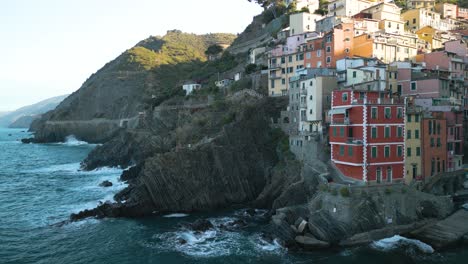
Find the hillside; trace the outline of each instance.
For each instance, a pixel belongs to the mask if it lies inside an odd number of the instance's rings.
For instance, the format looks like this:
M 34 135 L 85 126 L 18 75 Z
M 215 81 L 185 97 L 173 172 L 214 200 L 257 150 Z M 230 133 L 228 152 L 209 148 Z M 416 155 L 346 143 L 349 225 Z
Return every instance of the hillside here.
M 56 110 L 47 114 L 39 121 L 33 124 L 32 129 L 38 132 L 35 137 L 40 141 L 61 141 L 69 132 L 89 141 L 102 141 L 107 138 L 115 131 L 116 127 L 111 125 L 106 125 L 102 129 L 106 133 L 98 133 L 100 136 L 91 135 L 90 130 L 96 131 L 96 127 L 101 125 L 103 120 L 108 124 L 118 120 L 135 117 L 140 112 L 148 110 L 174 95 L 182 93 L 181 83 L 185 80 L 195 79 L 201 82 L 207 82 L 219 68 L 230 68 L 230 65 L 218 65 L 206 63 L 207 59 L 205 52 L 210 45 L 217 44 L 230 44 L 234 39 L 236 35 L 228 34 L 213 34 L 199 35 L 183 33 L 177 30 L 172 30 L 162 37 L 149 37 L 123 53 L 114 60 L 110 62 L 86 80 L 80 89 L 61 103 Z M 80 124 L 90 120 L 99 120 L 84 128 Z M 61 121 L 78 122 L 73 124 L 68 123 L 61 128 Z M 81 136 L 76 126 L 84 129 Z M 61 130 L 60 134 L 55 132 Z
M 32 105 L 27 106 L 23 107 L 11 112 L 3 114 L 0 113 L 0 127 L 7 127 L 18 120 L 23 119 L 20 126 L 15 125 L 11 127 L 16 127 L 27 128 L 34 119 L 47 112 L 56 108 L 59 103 L 63 101 L 68 95 L 63 95 L 44 100 Z M 27 122 L 26 118 L 27 119 L 31 122 Z M 26 119 L 22 118 L 25 117 Z

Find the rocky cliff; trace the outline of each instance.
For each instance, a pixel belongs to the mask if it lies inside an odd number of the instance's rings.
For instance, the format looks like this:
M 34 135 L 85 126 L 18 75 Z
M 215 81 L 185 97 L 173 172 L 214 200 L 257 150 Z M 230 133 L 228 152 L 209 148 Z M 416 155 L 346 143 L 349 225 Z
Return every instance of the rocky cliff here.
M 212 34 L 202 35 L 186 34 L 176 30 L 170 31 L 163 37 L 151 37 L 142 41 L 116 58 L 86 80 L 81 88 L 67 98 L 53 111 L 46 114 L 39 120 L 33 123 L 31 129 L 36 132 L 34 142 L 42 142 L 61 141 L 68 135 L 73 134 L 79 139 L 91 142 L 103 142 L 112 138 L 120 128 L 123 121 L 134 118 L 141 112 L 148 111 L 154 106 L 171 97 L 182 92 L 181 86 L 185 80 L 192 80 L 201 81 L 211 75 L 211 71 L 204 69 L 206 58 L 205 51 L 211 45 L 218 43 L 231 43 L 235 36 L 230 34 Z
M 124 163 L 129 162 L 128 157 L 136 157 L 130 154 L 132 148 L 138 149 L 144 145 L 155 145 L 152 151 L 143 151 L 136 166 L 123 175 L 123 179 L 129 182 L 130 186 L 116 196 L 117 203 L 104 204 L 94 210 L 86 211 L 73 215 L 71 219 L 79 219 L 83 217 L 94 216 L 133 217 L 157 213 L 180 212 L 187 212 L 253 205 L 264 207 L 271 207 L 275 200 L 281 196 L 291 183 L 300 180 L 300 164 L 294 160 L 287 147 L 287 137 L 279 130 L 270 128 L 271 118 L 278 118 L 279 110 L 287 106 L 286 98 L 253 98 L 248 95 L 239 98 L 228 97 L 224 103 L 216 103 L 194 113 L 189 114 L 190 118 L 183 117 L 188 112 L 178 113 L 174 122 L 173 133 L 165 133 L 165 139 L 146 137 L 146 142 L 133 141 L 130 148 L 126 148 L 128 142 L 109 142 L 96 149 L 84 163 L 85 167 L 94 167 L 96 163 L 101 165 L 111 162 L 109 155 L 106 162 L 99 158 L 102 151 L 108 148 L 110 156 Z M 171 150 L 167 151 L 156 143 L 161 140 L 175 144 Z M 189 135 L 184 132 L 191 131 Z M 125 136 L 118 139 L 124 140 Z

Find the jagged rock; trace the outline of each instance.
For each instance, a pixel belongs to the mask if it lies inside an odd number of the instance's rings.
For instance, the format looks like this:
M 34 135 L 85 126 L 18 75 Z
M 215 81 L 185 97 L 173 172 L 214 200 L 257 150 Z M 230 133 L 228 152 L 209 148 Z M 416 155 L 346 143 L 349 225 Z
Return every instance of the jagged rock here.
M 334 242 L 338 241 L 348 236 L 348 232 L 346 224 L 339 221 L 334 217 L 329 214 L 328 212 L 324 211 L 317 211 L 319 212 L 312 213 L 309 218 L 308 228 L 312 235 L 318 239 L 323 241 Z
M 321 249 L 330 247 L 330 243 L 323 241 L 321 241 L 311 236 L 296 236 L 295 239 L 296 242 L 301 246 L 307 249 Z
M 465 235 L 468 234 L 468 211 L 464 210 L 460 210 L 455 213 L 449 217 L 443 220 L 437 222 L 433 224 L 425 226 L 413 232 L 411 232 L 411 236 L 428 244 L 438 249 L 447 247 L 455 244 L 462 240 Z
M 113 183 L 107 180 L 104 181 L 98 185 L 101 187 L 109 187 L 113 186 Z

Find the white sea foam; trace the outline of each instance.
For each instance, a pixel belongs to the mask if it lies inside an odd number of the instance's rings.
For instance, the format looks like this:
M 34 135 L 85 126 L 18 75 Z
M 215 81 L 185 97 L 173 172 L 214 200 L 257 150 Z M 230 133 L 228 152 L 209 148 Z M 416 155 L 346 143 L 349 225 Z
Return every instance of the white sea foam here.
M 371 245 L 373 248 L 384 251 L 389 251 L 398 248 L 398 247 L 410 245 L 415 247 L 419 250 L 424 253 L 434 253 L 434 249 L 429 245 L 422 242 L 418 240 L 410 239 L 397 235 L 395 235 L 395 236 L 377 241 L 373 242 Z
M 85 145 L 89 145 L 89 143 L 87 142 L 78 140 L 74 135 L 70 135 L 65 138 L 65 142 L 61 144 L 63 144 L 69 146 L 76 146 Z
M 169 218 L 181 218 L 189 216 L 188 214 L 180 213 L 176 213 L 172 214 L 165 215 L 162 217 Z
M 275 239 L 271 242 L 269 242 L 265 240 L 260 236 L 259 235 L 255 237 L 255 242 L 254 242 L 257 248 L 263 251 L 274 252 L 282 252 L 286 249 L 284 248 L 283 248 L 277 239 Z

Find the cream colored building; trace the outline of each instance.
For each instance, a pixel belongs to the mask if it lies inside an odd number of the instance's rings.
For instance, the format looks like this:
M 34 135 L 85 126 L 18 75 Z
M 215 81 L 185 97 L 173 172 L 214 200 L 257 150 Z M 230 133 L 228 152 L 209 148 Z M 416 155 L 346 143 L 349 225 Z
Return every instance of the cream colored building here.
M 361 11 L 362 15 L 370 18 L 374 20 L 379 22 L 379 29 L 389 33 L 404 33 L 404 23 L 401 19 L 401 10 L 398 6 L 393 3 L 385 2 L 380 3 L 372 6 L 366 9 Z
M 455 19 L 457 18 L 457 14 L 458 6 L 454 4 L 446 3 L 440 3 L 435 5 L 435 11 L 441 14 L 442 16 L 442 18 L 451 18 Z
M 289 16 L 290 26 L 290 36 L 294 35 L 301 34 L 308 32 L 316 31 L 316 20 L 320 19 L 323 17 L 320 15 L 305 12 L 301 12 L 299 13 L 292 14 Z
M 456 20 L 448 18 L 446 19 L 441 19 L 441 15 L 437 12 L 422 8 L 418 9 L 412 9 L 405 12 L 401 15 L 402 20 L 406 23 L 406 29 L 415 31 L 421 28 L 426 26 L 430 26 L 435 29 L 444 31 L 456 29 L 458 26 Z
M 430 9 L 434 8 L 435 4 L 435 0 L 407 0 L 406 3 L 407 8 L 410 9 L 414 9 L 423 8 Z
M 405 162 L 405 180 L 406 184 L 410 184 L 414 180 L 420 178 L 422 175 L 422 155 L 423 147 L 422 149 L 421 139 L 423 135 L 421 133 L 422 108 L 417 106 L 407 106 L 405 113 L 406 113 L 405 120 L 405 130 L 404 134 L 405 138 L 405 145 L 406 149 L 404 150 Z
M 382 60 L 383 62 L 388 63 L 395 61 L 411 61 L 415 59 L 417 52 L 418 44 L 417 46 L 418 39 L 415 34 L 397 34 L 381 33 L 377 33 L 374 38 L 374 50 L 373 55 L 377 58 Z
M 301 10 L 304 8 L 308 8 L 311 13 L 312 13 L 319 8 L 319 0 L 285 0 L 286 5 L 288 6 L 294 1 L 296 1 L 296 10 Z
M 328 5 L 328 15 L 337 16 L 346 16 L 351 17 L 359 13 L 363 10 L 368 8 L 378 3 L 377 1 L 369 0 L 370 1 L 364 0 L 336 0 L 334 1 L 330 1 Z

